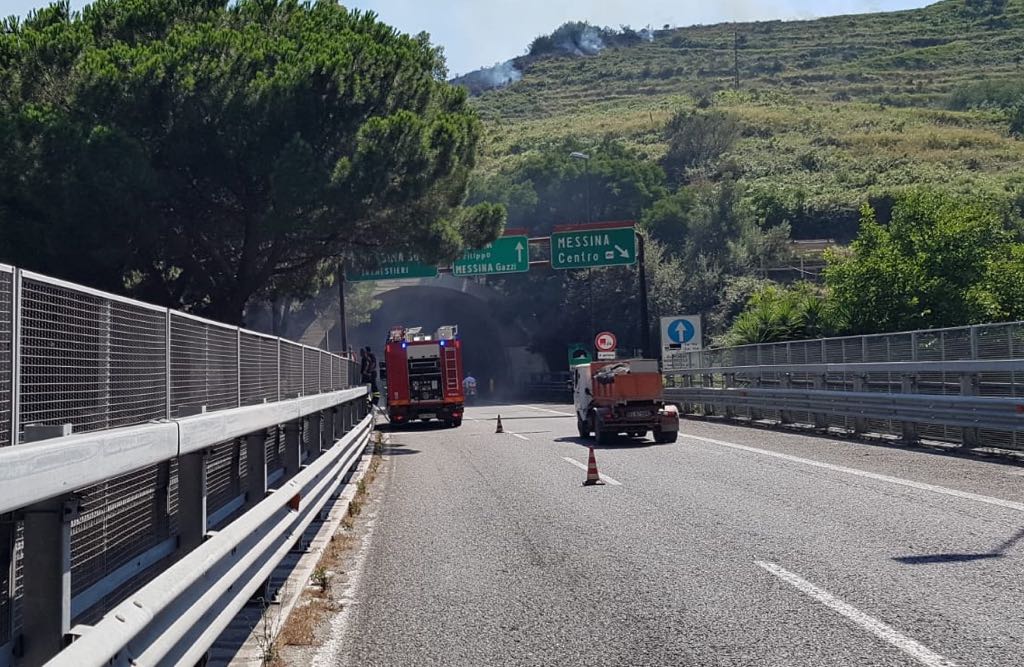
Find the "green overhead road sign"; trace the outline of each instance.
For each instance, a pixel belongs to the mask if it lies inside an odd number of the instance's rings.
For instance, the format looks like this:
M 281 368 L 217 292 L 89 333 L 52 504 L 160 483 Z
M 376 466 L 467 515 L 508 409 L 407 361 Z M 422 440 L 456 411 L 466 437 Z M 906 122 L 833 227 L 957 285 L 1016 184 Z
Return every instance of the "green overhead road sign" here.
M 377 268 L 364 272 L 346 271 L 346 279 L 353 282 L 433 277 L 437 276 L 438 272 L 436 266 L 429 266 L 420 262 L 418 256 L 413 253 L 395 253 L 383 256 Z
M 524 272 L 529 271 L 529 250 L 528 237 L 524 235 L 502 236 L 483 248 L 466 252 L 462 257 L 454 262 L 451 267 L 451 274 L 456 276 L 487 275 Z
M 551 266 L 555 269 L 573 269 L 633 264 L 637 261 L 635 233 L 633 227 L 603 228 L 582 228 L 555 232 L 551 236 Z

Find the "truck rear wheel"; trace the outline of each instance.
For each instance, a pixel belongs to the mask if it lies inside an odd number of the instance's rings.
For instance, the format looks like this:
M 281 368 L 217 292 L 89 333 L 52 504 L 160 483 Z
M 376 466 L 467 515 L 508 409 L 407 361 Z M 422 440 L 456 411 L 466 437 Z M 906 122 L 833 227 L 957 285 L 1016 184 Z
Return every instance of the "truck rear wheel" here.
M 603 425 L 604 427 L 603 421 L 599 415 L 595 414 L 594 417 L 594 428 L 595 444 L 598 446 L 602 446 L 607 444 L 611 441 L 612 434 L 604 430 Z
M 678 431 L 663 431 L 660 429 L 656 429 L 653 433 L 655 442 L 662 444 L 668 444 L 677 442 Z

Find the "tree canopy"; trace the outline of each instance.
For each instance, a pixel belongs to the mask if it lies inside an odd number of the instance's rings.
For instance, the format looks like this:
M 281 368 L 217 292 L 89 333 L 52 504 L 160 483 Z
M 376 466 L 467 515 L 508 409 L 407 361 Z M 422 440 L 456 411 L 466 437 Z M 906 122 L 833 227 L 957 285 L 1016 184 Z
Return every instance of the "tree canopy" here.
M 304 5 L 294 0 L 98 0 L 77 14 L 62 0 L 22 21 L 8 18 L 0 32 L 0 256 L 19 265 L 237 322 L 248 300 L 271 293 L 304 293 L 321 282 L 339 260 L 369 261 L 383 250 L 415 248 L 428 262 L 454 258 L 467 246 L 479 246 L 498 236 L 505 214 L 497 204 L 463 205 L 482 127 L 462 90 L 447 84 L 443 54 L 424 35 L 402 35 L 369 13 L 349 10 L 329 0 Z
M 774 287 L 757 292 L 749 301 L 747 309 L 736 319 L 725 340 L 732 343 L 765 342 L 839 334 L 869 334 L 1024 319 L 1024 244 L 1018 219 L 1001 207 L 981 199 L 966 201 L 928 188 L 906 192 L 895 199 L 890 224 L 881 225 L 869 205 L 863 208 L 860 232 L 849 249 L 828 252 L 823 289 Z

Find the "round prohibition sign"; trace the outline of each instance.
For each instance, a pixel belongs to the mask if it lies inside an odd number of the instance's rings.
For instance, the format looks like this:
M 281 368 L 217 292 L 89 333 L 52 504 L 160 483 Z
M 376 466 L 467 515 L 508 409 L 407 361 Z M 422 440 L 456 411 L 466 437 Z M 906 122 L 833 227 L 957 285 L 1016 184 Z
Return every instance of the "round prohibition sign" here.
M 614 351 L 617 346 L 617 338 L 613 333 L 605 331 L 598 334 L 595 338 L 595 347 L 600 351 L 607 352 Z

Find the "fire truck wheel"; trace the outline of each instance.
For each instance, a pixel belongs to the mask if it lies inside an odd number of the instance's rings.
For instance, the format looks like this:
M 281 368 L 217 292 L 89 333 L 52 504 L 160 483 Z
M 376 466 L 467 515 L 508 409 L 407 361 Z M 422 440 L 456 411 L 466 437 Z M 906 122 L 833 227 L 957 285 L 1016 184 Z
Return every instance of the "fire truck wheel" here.
M 577 426 L 579 437 L 585 439 L 590 438 L 591 432 L 588 424 L 577 415 Z
M 455 418 L 457 419 L 452 419 L 448 421 L 448 426 L 451 427 L 456 428 L 461 426 L 462 424 L 462 418 Z

